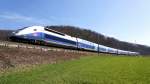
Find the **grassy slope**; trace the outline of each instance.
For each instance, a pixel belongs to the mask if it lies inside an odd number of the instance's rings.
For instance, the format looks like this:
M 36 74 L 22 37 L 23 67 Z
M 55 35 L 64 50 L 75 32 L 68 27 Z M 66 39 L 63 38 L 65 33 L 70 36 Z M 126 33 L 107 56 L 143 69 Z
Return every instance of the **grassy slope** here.
M 66 62 L 56 64 L 44 65 L 39 66 L 26 71 L 12 72 L 7 74 L 3 74 L 0 78 L 0 84 L 146 84 L 150 83 L 150 58 L 148 57 L 127 57 L 107 56 L 93 56 L 91 57 L 86 57 L 82 58 L 79 60 L 68 61 Z

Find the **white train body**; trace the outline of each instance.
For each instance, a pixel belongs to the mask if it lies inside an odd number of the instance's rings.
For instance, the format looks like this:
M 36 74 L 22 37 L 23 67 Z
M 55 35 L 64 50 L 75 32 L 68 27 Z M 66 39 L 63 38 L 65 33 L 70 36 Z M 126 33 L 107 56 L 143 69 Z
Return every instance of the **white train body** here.
M 126 51 L 113 48 L 109 47 L 108 47 L 94 43 L 86 40 L 70 36 L 54 30 L 50 29 L 46 27 L 40 26 L 30 26 L 32 27 L 28 27 L 21 29 L 20 29 L 15 32 L 13 32 L 13 34 L 10 38 L 13 40 L 26 41 L 31 42 L 35 43 L 33 42 L 38 42 L 46 44 L 56 45 L 58 46 L 70 48 L 86 50 L 97 52 L 108 53 L 113 54 L 117 54 L 134 55 L 139 55 L 139 53 L 137 52 Z

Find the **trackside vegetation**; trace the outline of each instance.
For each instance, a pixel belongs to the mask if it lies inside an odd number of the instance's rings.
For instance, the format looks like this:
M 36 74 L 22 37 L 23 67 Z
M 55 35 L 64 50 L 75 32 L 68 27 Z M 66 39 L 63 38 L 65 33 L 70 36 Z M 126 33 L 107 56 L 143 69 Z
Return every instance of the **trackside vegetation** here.
M 149 84 L 150 82 L 150 59 L 149 57 L 135 56 L 134 57 L 128 56 L 117 56 L 105 55 L 101 55 L 99 56 L 95 56 L 83 57 L 77 60 L 67 61 L 54 64 L 45 64 L 31 68 L 31 69 L 24 70 L 24 69 L 16 71 L 0 74 L 0 84 Z

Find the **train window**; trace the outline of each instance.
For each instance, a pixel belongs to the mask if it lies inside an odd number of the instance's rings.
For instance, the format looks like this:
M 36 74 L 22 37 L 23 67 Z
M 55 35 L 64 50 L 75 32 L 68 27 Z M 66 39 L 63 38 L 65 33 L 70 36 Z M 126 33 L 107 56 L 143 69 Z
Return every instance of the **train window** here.
M 34 29 L 34 31 L 37 31 L 37 29 Z
M 66 35 L 62 33 L 51 29 L 49 28 L 43 28 L 47 31 L 51 32 L 64 36 Z

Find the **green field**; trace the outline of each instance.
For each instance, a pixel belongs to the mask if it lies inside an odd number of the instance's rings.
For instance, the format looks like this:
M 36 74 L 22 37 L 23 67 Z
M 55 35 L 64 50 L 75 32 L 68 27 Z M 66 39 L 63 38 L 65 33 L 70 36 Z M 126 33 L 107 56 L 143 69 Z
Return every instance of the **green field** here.
M 150 58 L 148 57 L 143 57 L 137 56 L 139 57 L 119 56 L 113 56 L 106 55 L 102 56 L 94 56 L 84 57 L 80 59 L 76 60 L 68 61 L 55 64 L 49 64 L 37 66 L 33 68 L 25 70 L 24 69 L 17 71 L 13 71 L 6 73 L 0 75 L 0 84 L 149 84 L 150 82 Z

